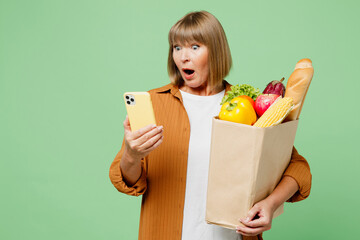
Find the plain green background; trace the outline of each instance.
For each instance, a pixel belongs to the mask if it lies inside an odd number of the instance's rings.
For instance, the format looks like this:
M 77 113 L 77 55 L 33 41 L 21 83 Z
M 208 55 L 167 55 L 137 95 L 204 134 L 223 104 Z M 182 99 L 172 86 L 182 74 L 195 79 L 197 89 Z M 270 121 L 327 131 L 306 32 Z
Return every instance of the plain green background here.
M 359 131 L 359 43 L 359 2 L 355 0 L 251 1 L 238 0 L 228 1 L 172 1 L 60 0 L 56 1 L 44 0 L 0 0 L 0 107 L 1 111 L 0 176 L 0 240 L 31 239 L 43 240 L 84 239 L 137 239 L 141 197 L 132 197 L 118 193 L 109 181 L 108 168 L 121 145 L 123 133 L 122 123 L 126 114 L 121 95 L 126 91 L 144 91 L 169 83 L 166 68 L 168 46 L 167 35 L 170 28 L 180 17 L 193 10 L 206 10 L 214 14 L 223 25 L 232 51 L 233 67 L 227 79 L 232 84 L 248 83 L 263 89 L 269 81 L 283 77 L 288 78 L 298 60 L 306 57 L 312 59 L 315 73 L 302 113 L 295 144 L 301 154 L 307 158 L 313 175 L 313 184 L 310 197 L 305 201 L 286 205 L 285 213 L 274 220 L 272 229 L 264 234 L 265 239 L 351 239 L 359 226 L 359 155 L 357 151 Z

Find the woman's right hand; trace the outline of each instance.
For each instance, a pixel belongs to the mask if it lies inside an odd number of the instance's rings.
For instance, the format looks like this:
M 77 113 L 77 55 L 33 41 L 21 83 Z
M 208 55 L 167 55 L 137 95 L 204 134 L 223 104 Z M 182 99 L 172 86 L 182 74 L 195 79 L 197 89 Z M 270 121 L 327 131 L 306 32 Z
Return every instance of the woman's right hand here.
M 133 132 L 132 133 L 129 120 L 127 115 L 123 123 L 124 127 L 125 143 L 125 150 L 124 154 L 128 155 L 130 161 L 134 163 L 135 162 L 139 161 L 146 156 L 155 149 L 162 143 L 163 139 L 163 126 L 150 125 Z
M 133 132 L 131 130 L 130 123 L 127 115 L 123 124 L 125 132 L 124 133 L 125 149 L 122 158 L 120 162 L 120 168 L 126 183 L 131 187 L 140 178 L 141 174 L 141 159 L 148 155 L 152 151 L 156 148 L 162 143 L 163 139 L 163 127 L 161 126 L 150 125 Z

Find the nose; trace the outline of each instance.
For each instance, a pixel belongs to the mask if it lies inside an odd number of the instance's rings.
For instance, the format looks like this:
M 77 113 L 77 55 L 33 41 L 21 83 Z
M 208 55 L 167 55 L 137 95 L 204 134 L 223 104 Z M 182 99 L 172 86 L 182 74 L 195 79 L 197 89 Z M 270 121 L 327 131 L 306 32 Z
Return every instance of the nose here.
M 190 56 L 189 51 L 185 48 L 186 49 L 182 49 L 181 54 L 181 58 L 180 58 L 182 62 L 188 62 L 190 60 Z

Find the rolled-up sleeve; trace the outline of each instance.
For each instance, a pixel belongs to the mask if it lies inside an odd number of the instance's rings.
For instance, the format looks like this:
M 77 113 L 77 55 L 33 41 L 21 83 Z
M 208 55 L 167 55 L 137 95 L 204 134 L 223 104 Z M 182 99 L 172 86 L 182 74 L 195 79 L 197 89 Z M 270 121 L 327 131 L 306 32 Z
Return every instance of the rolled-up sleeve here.
M 123 178 L 123 176 L 120 167 L 120 163 L 121 159 L 124 149 L 124 142 L 121 149 L 118 153 L 115 158 L 110 167 L 109 176 L 112 183 L 116 189 L 120 192 L 130 195 L 134 196 L 138 196 L 144 194 L 147 188 L 146 176 L 145 165 L 145 159 L 142 159 L 141 166 L 141 175 L 139 178 L 136 182 L 136 183 L 131 186 L 127 185 Z
M 299 154 L 295 148 L 294 146 L 291 159 L 289 164 L 286 170 L 285 171 L 284 176 L 288 176 L 294 178 L 297 183 L 299 187 L 299 190 L 286 202 L 295 202 L 303 200 L 309 196 L 311 187 L 312 180 L 312 176 L 311 174 L 309 165 L 305 158 Z

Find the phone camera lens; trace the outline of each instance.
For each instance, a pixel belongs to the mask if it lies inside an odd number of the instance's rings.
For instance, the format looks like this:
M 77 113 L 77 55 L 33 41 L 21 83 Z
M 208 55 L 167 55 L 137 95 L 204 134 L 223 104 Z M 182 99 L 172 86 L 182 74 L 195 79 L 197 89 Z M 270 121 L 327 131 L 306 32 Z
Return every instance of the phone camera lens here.
M 132 98 L 129 100 L 132 102 L 134 102 L 134 99 Z
M 126 99 L 129 99 L 129 96 L 127 94 Z
M 132 103 L 130 101 L 126 101 L 128 102 L 126 103 L 130 105 Z

